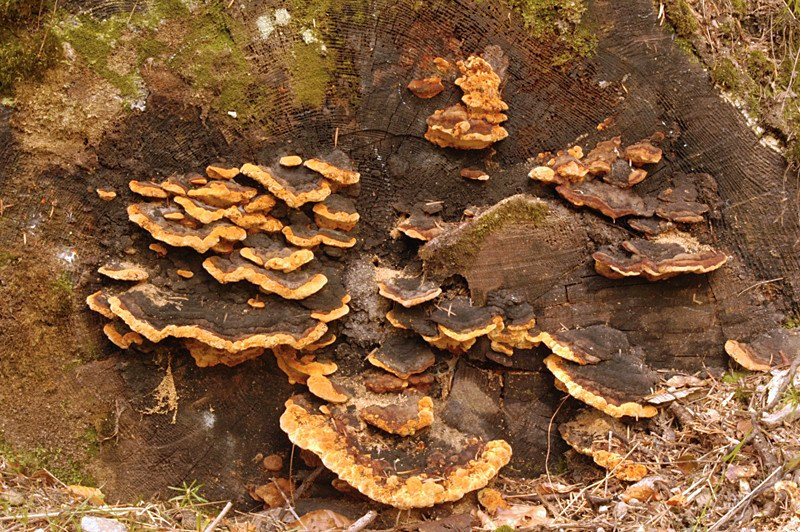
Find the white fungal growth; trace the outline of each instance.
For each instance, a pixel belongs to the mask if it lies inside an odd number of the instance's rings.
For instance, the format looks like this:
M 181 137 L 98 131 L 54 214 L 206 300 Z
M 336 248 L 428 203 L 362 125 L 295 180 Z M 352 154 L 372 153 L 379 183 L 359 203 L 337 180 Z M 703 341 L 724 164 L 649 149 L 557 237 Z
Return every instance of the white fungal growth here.
M 260 35 L 262 39 L 266 40 L 273 32 L 275 28 L 270 16 L 268 15 L 262 15 L 256 19 L 256 25 L 258 29 Z
M 279 9 L 276 9 L 274 13 L 275 23 L 280 26 L 287 26 L 291 17 L 287 9 L 283 8 Z

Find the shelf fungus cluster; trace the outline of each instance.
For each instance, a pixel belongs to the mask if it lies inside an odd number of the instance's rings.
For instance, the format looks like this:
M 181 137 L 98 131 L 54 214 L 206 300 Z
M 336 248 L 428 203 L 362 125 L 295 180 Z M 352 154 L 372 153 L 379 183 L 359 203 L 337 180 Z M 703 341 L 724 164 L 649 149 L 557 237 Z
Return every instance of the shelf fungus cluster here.
M 616 245 L 604 247 L 593 255 L 596 271 L 603 276 L 614 279 L 639 276 L 651 281 L 657 281 L 688 273 L 703 274 L 719 269 L 728 260 L 726 255 L 698 241 L 688 230 L 691 224 L 703 223 L 710 208 L 701 198 L 700 185 L 714 179 L 706 174 L 675 174 L 669 178 L 670 185 L 654 197 L 640 195 L 635 186 L 648 178 L 647 166 L 661 162 L 662 151 L 656 144 L 664 137 L 656 133 L 652 138 L 624 147 L 619 136 L 599 143 L 587 154 L 578 146 L 557 153 L 543 152 L 538 157 L 539 164 L 528 173 L 531 179 L 555 186 L 557 194 L 574 206 L 590 208 L 613 220 L 624 219 L 632 230 L 641 234 L 642 238 L 633 238 Z
M 178 339 L 201 366 L 235 365 L 263 354 L 266 349 L 292 349 L 301 353 L 299 366 L 286 365 L 293 371 L 319 367 L 312 352 L 332 343 L 334 321 L 347 314 L 349 297 L 340 279 L 341 268 L 330 248 L 352 247 L 357 241 L 351 233 L 359 219 L 348 187 L 359 181 L 359 174 L 345 154 L 338 150 L 307 160 L 295 155 L 280 156 L 272 166 L 209 164 L 204 175 L 193 173 L 171 176 L 161 181 L 130 181 L 129 190 L 145 199 L 127 205 L 128 218 L 153 238 L 146 251 L 122 261 L 112 260 L 97 271 L 115 282 L 86 298 L 89 307 L 112 321 L 103 329 L 111 341 L 124 349 L 134 345 L 147 348 L 170 337 Z M 137 283 L 128 288 L 120 283 Z
M 456 62 L 461 75 L 454 82 L 464 92 L 460 102 L 436 111 L 427 119 L 427 131 L 424 138 L 441 147 L 463 149 L 484 149 L 508 136 L 508 131 L 499 124 L 508 119 L 504 113 L 509 107 L 501 98 L 501 89 L 503 68 L 498 69 L 496 64 L 502 59 L 502 54 L 498 55 L 495 51 L 496 47 L 490 47 L 482 56 L 472 55 L 465 60 Z M 434 82 L 429 79 L 412 81 L 409 88 L 420 97 L 431 97 L 439 92 Z

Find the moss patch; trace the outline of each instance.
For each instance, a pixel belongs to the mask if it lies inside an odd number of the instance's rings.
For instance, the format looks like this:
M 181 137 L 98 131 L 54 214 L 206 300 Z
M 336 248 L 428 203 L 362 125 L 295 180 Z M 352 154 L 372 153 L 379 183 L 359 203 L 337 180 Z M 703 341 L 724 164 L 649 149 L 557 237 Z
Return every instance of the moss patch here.
M 596 33 L 589 27 L 584 19 L 587 5 L 581 0 L 509 0 L 510 7 L 521 15 L 525 27 L 535 39 L 551 39 L 555 41 L 559 50 L 553 61 L 555 65 L 565 64 L 578 57 L 587 57 L 595 51 L 597 43 Z
M 451 238 L 447 238 L 441 241 L 435 241 L 422 247 L 419 253 L 425 264 L 426 269 L 432 273 L 441 274 L 451 274 L 458 271 L 470 263 L 472 259 L 481 249 L 486 238 L 510 224 L 538 224 L 544 220 L 549 210 L 545 203 L 538 201 L 534 201 L 524 197 L 516 197 L 492 209 L 463 226 Z
M 3 30 L 0 34 L 0 96 L 12 96 L 17 83 L 26 80 L 38 80 L 47 69 L 57 64 L 62 55 L 60 42 L 47 23 L 53 6 L 53 0 L 47 0 L 41 3 L 24 0 L 0 0 L 0 26 Z M 44 15 L 40 17 L 40 9 Z
M 327 89 L 331 79 L 331 72 L 333 65 L 330 57 L 323 56 L 320 52 L 319 47 L 313 44 L 307 44 L 300 42 L 292 48 L 292 60 L 290 64 L 290 71 L 292 78 L 292 87 L 295 100 L 297 104 L 316 107 L 321 106 L 324 102 Z
M 239 24 L 225 13 L 223 4 L 213 4 L 204 8 L 190 19 L 191 28 L 183 41 L 183 45 L 171 56 L 167 65 L 182 75 L 197 92 L 209 103 L 210 107 L 222 113 L 236 112 L 238 120 L 246 122 L 261 118 L 270 112 L 274 98 L 270 90 L 251 72 L 249 63 L 235 38 L 244 33 Z
M 88 486 L 96 486 L 96 480 L 84 470 L 83 464 L 73 459 L 63 457 L 59 449 L 51 449 L 43 447 L 38 447 L 27 450 L 23 450 L 16 448 L 9 443 L 0 431 L 0 455 L 21 473 L 28 474 L 44 469 L 49 471 L 60 480 L 66 484 L 76 484 Z M 96 438 L 92 445 L 96 445 Z
M 732 60 L 728 58 L 722 58 L 712 67 L 711 74 L 715 83 L 724 88 L 730 90 L 738 89 L 740 85 L 739 76 L 739 70 Z
M 699 25 L 689 4 L 684 0 L 667 0 L 664 4 L 665 14 L 672 25 L 677 36 L 686 39 L 690 39 L 698 29 Z

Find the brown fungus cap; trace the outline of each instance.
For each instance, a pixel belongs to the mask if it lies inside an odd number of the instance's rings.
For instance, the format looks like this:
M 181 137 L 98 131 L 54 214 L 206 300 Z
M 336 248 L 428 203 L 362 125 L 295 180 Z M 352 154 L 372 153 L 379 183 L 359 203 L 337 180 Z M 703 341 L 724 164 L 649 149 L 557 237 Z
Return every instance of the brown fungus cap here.
M 428 214 L 418 207 L 413 207 L 409 216 L 403 219 L 397 224 L 396 229 L 400 232 L 411 238 L 424 241 L 428 241 L 433 239 L 444 231 L 445 225 L 441 218 L 437 215 Z
M 360 216 L 352 200 L 343 196 L 337 194 L 333 194 L 321 202 L 314 205 L 313 209 L 315 221 L 318 226 L 322 228 L 349 231 L 353 229 L 359 220 Z
M 378 372 L 370 371 L 362 376 L 366 389 L 371 392 L 380 394 L 391 393 L 400 393 L 409 387 L 409 381 L 385 372 Z
M 164 208 L 154 204 L 146 203 L 142 204 L 132 204 L 127 209 L 129 219 L 150 233 L 155 239 L 176 247 L 190 247 L 201 254 L 218 244 L 221 240 L 234 241 L 242 240 L 248 235 L 244 229 L 222 222 L 217 222 L 194 229 L 177 222 L 164 219 L 163 214 Z
M 611 218 L 615 219 L 626 216 L 640 216 L 647 217 L 652 216 L 654 209 L 641 197 L 633 191 L 616 187 L 603 182 L 595 181 L 587 181 L 574 185 L 558 185 L 555 190 L 565 199 L 575 206 L 586 206 L 598 211 Z
M 188 191 L 187 195 L 192 198 L 197 199 L 207 204 L 223 208 L 246 203 L 258 194 L 258 190 L 251 187 L 247 187 L 231 181 L 210 181 L 209 183 L 199 188 L 193 189 Z
M 330 375 L 336 372 L 339 367 L 333 362 L 323 362 L 314 360 L 315 356 L 313 355 L 304 356 L 302 359 L 298 358 L 299 352 L 295 349 L 286 345 L 280 345 L 272 348 L 273 353 L 280 362 L 294 373 L 305 376 L 301 382 L 305 383 L 308 377 L 314 375 L 321 375 L 325 376 Z
M 326 323 L 339 319 L 348 314 L 350 309 L 347 304 L 351 299 L 350 295 L 346 293 L 344 286 L 340 281 L 335 271 L 329 270 L 325 270 L 325 274 L 330 281 L 318 292 L 302 300 L 301 304 L 310 310 L 312 317 Z
M 621 138 L 618 136 L 608 140 L 598 142 L 595 147 L 583 159 L 583 164 L 587 167 L 589 175 L 596 176 L 603 176 L 612 172 L 612 165 L 619 159 L 621 152 Z
M 348 186 L 358 183 L 360 179 L 360 173 L 356 171 L 355 167 L 351 159 L 341 150 L 335 149 L 324 156 L 317 158 L 312 158 L 304 161 L 303 166 L 322 175 L 327 179 L 342 186 Z
M 620 352 L 626 353 L 631 350 L 627 336 L 621 331 L 602 324 L 589 326 L 584 328 L 541 334 L 542 341 L 554 354 L 571 361 L 582 365 L 589 364 L 596 364 L 604 360 L 608 360 Z
M 109 319 L 114 319 L 116 318 L 115 314 L 111 311 L 110 305 L 107 297 L 101 289 L 86 297 L 87 305 L 91 310 L 100 314 Z
M 412 80 L 406 87 L 417 97 L 423 99 L 429 99 L 434 97 L 441 93 L 444 89 L 441 77 L 439 76 L 432 76 L 425 78 Z
M 576 451 L 581 454 L 591 457 L 596 464 L 613 473 L 616 478 L 620 480 L 635 482 L 640 480 L 646 476 L 648 472 L 647 467 L 638 461 L 645 457 L 639 455 L 631 444 L 627 428 L 619 421 L 596 410 L 587 409 L 580 412 L 571 420 L 560 425 L 559 430 L 565 442 Z
M 631 218 L 627 220 L 630 227 L 635 230 L 649 237 L 656 236 L 674 229 L 674 224 L 667 220 L 652 218 Z
M 420 373 L 428 369 L 435 363 L 436 359 L 432 351 L 416 337 L 404 334 L 390 334 L 382 341 L 380 346 L 371 352 L 367 358 L 370 363 L 391 373 L 402 379 L 408 379 L 410 375 Z
M 147 280 L 149 277 L 149 273 L 141 267 L 130 263 L 123 262 L 123 263 L 106 264 L 98 268 L 98 273 L 115 280 L 139 282 Z
M 178 196 L 172 200 L 177 204 L 181 206 L 188 215 L 204 224 L 212 223 L 223 219 L 236 212 L 237 207 L 233 206 L 225 208 L 216 207 L 205 203 L 195 198 Z
M 133 180 L 129 182 L 129 187 L 133 192 L 146 198 L 159 199 L 165 199 L 170 195 L 156 183 Z
M 412 396 L 405 398 L 398 403 L 384 406 L 378 405 L 373 405 L 360 410 L 359 417 L 367 423 L 391 434 L 402 436 L 411 436 L 422 429 L 430 426 L 434 422 L 433 402 L 430 397 L 417 398 Z
M 241 206 L 237 206 L 232 213 L 227 214 L 228 219 L 236 225 L 245 229 L 250 233 L 264 232 L 269 233 L 279 232 L 283 227 L 282 222 L 276 218 L 262 212 L 256 212 L 248 213 Z
M 725 343 L 725 350 L 727 354 L 743 367 L 752 371 L 768 371 L 776 368 L 790 366 L 793 360 L 800 356 L 800 330 L 779 328 L 769 331 L 758 336 L 749 342 L 744 342 L 729 340 Z
M 455 80 L 455 84 L 461 88 L 464 93 L 461 101 L 466 105 L 470 118 L 484 120 L 491 124 L 499 124 L 508 118 L 501 112 L 508 109 L 508 105 L 501 99 L 500 90 L 501 80 L 499 75 L 494 70 L 491 64 L 483 58 L 472 55 L 465 61 L 458 61 L 457 63 L 461 76 Z
M 621 159 L 615 161 L 612 165 L 610 171 L 602 176 L 603 181 L 616 187 L 625 189 L 633 186 L 643 181 L 647 176 L 647 172 L 641 169 L 631 167 L 627 161 Z
M 314 259 L 314 253 L 308 249 L 294 247 L 267 235 L 258 234 L 248 236 L 243 242 L 244 247 L 239 250 L 242 257 L 264 268 L 286 272 L 291 272 L 310 262 Z
M 704 221 L 704 216 L 709 210 L 708 205 L 699 201 L 699 193 L 694 179 L 703 174 L 679 174 L 673 177 L 671 186 L 661 191 L 658 196 L 659 204 L 656 209 L 656 214 L 660 217 L 674 222 L 685 223 L 700 223 Z
M 437 284 L 419 277 L 414 278 L 395 276 L 382 280 L 378 282 L 379 290 L 380 295 L 398 303 L 404 307 L 409 308 L 434 299 L 442 293 L 441 289 Z
M 437 325 L 430 317 L 430 307 L 423 305 L 416 306 L 408 308 L 395 304 L 392 309 L 386 315 L 386 319 L 393 327 L 410 330 L 422 336 L 431 337 L 436 337 L 439 333 Z
M 459 175 L 463 178 L 470 180 L 479 181 L 488 181 L 490 178 L 489 174 L 482 170 L 477 169 L 473 168 L 464 168 L 460 170 Z
M 593 254 L 596 271 L 606 277 L 613 279 L 634 276 L 641 276 L 651 281 L 663 280 L 686 273 L 703 274 L 720 268 L 727 260 L 726 255 L 706 245 L 701 244 L 689 234 L 675 230 L 660 234 L 650 240 L 638 238 L 624 241 L 621 248 L 606 247 Z
M 195 339 L 218 349 L 224 349 L 233 353 L 256 347 L 270 348 L 279 345 L 287 345 L 300 349 L 320 339 L 327 331 L 327 325 L 309 317 L 307 310 L 295 303 L 275 298 L 268 298 L 269 312 L 256 312 L 244 303 L 236 303 L 223 300 L 210 307 L 203 298 L 196 295 L 195 290 L 175 293 L 144 283 L 116 296 L 109 297 L 109 304 L 113 313 L 120 318 L 133 330 L 139 333 L 152 342 L 159 342 L 168 337 Z
M 346 390 L 332 382 L 329 378 L 321 374 L 313 374 L 308 377 L 306 384 L 310 392 L 317 397 L 329 403 L 344 403 L 348 401 L 350 397 Z
M 482 119 L 471 118 L 466 106 L 460 103 L 434 112 L 427 120 L 428 129 L 424 137 L 434 144 L 445 148 L 449 147 L 459 149 L 484 149 L 501 140 L 505 139 L 508 135 L 507 130 L 501 126 Z
M 649 140 L 644 140 L 628 146 L 624 149 L 623 158 L 628 161 L 637 166 L 648 164 L 652 164 L 660 162 L 662 155 L 662 150 L 655 146 L 653 146 Z
M 128 329 L 126 325 L 116 322 L 112 322 L 106 324 L 103 328 L 103 332 L 110 341 L 118 347 L 122 349 L 128 349 L 132 344 L 141 345 L 144 340 L 141 335 Z
M 239 253 L 235 253 L 229 258 L 214 256 L 204 260 L 203 267 L 214 279 L 223 284 L 246 280 L 258 286 L 266 292 L 276 294 L 286 299 L 303 299 L 319 291 L 328 281 L 327 277 L 320 273 L 313 273 L 304 271 L 284 272 L 266 269 L 242 258 Z
M 224 365 L 230 367 L 235 366 L 262 355 L 265 349 L 262 347 L 256 347 L 233 353 L 223 349 L 219 349 L 209 346 L 202 342 L 192 339 L 184 340 L 184 345 L 187 349 L 198 367 L 212 367 L 218 365 Z
M 354 246 L 357 242 L 356 238 L 351 236 L 344 232 L 338 230 L 322 228 L 318 227 L 305 217 L 295 217 L 290 225 L 285 226 L 282 230 L 282 233 L 288 242 L 296 246 L 304 248 L 312 248 L 323 244 L 334 247 L 341 248 L 349 248 Z
M 437 323 L 441 333 L 459 342 L 465 342 L 487 334 L 498 327 L 502 327 L 501 310 L 493 306 L 479 307 L 473 306 L 467 298 L 460 297 L 441 302 L 431 315 L 431 319 Z
M 552 168 L 557 176 L 561 178 L 563 182 L 577 183 L 582 182 L 588 173 L 588 167 L 575 156 L 568 154 L 561 154 L 547 164 Z
M 325 178 L 303 166 L 293 167 L 283 167 L 278 164 L 268 167 L 248 163 L 242 166 L 241 173 L 253 179 L 269 190 L 273 195 L 282 200 L 291 208 L 298 208 L 309 202 L 318 202 L 323 200 L 331 194 L 331 186 Z
M 116 198 L 117 194 L 113 189 L 109 189 L 97 188 L 96 192 L 99 198 L 104 201 L 110 201 Z
M 546 366 L 563 385 L 567 388 L 569 395 L 613 417 L 628 416 L 638 418 L 656 416 L 657 410 L 654 406 L 645 404 L 645 398 L 657 382 L 655 374 L 641 362 L 640 358 L 633 352 L 615 354 L 612 358 L 593 365 L 584 366 L 576 364 L 556 355 L 549 355 L 544 361 Z
M 231 180 L 239 174 L 239 169 L 238 165 L 233 165 L 226 163 L 212 163 L 206 167 L 206 173 L 209 178 L 220 180 Z
M 247 213 L 253 213 L 258 212 L 266 214 L 272 211 L 272 210 L 276 205 L 276 198 L 269 194 L 261 194 L 256 196 L 243 206 L 244 211 Z
M 485 443 L 469 441 L 462 445 L 463 452 L 445 467 L 432 464 L 425 466 L 420 470 L 410 467 L 413 473 L 401 474 L 397 472 L 406 470 L 402 464 L 396 470 L 397 462 L 391 464 L 386 458 L 372 458 L 381 455 L 370 441 L 358 439 L 357 421 L 333 421 L 328 416 L 314 413 L 313 406 L 299 397 L 293 397 L 286 402 L 286 409 L 280 419 L 280 426 L 294 444 L 317 455 L 325 466 L 343 480 L 374 501 L 404 509 L 432 506 L 441 503 L 459 500 L 467 493 L 485 486 L 511 458 L 511 448 L 505 441 L 495 440 Z

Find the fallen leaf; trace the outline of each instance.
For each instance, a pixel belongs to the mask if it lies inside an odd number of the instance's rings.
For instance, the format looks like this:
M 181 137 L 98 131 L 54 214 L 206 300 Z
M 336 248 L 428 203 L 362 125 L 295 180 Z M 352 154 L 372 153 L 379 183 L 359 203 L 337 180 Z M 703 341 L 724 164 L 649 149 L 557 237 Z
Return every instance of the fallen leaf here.
M 87 501 L 89 504 L 97 506 L 105 504 L 104 495 L 101 490 L 97 488 L 78 485 L 70 485 L 65 488 L 68 493 L 74 497 L 80 499 Z
M 660 499 L 660 495 L 658 487 L 656 485 L 657 482 L 663 482 L 663 477 L 652 476 L 651 477 L 647 477 L 628 487 L 622 495 L 621 498 L 623 502 L 628 503 L 634 499 L 640 502 L 647 502 Z
M 504 500 L 500 492 L 491 488 L 486 488 L 478 491 L 478 501 L 486 510 L 489 514 L 494 515 L 498 509 L 505 509 L 509 508 L 509 504 Z
M 775 484 L 774 489 L 776 493 L 783 492 L 787 494 L 790 502 L 789 507 L 796 515 L 800 515 L 800 489 L 795 481 L 780 481 Z
M 477 512 L 484 527 L 489 527 L 495 529 L 504 526 L 508 526 L 515 529 L 526 527 L 538 527 L 551 525 L 552 521 L 547 515 L 547 511 L 543 506 L 535 505 L 510 505 L 507 509 L 498 508 L 495 516 L 491 517 L 481 511 Z
M 298 520 L 288 524 L 288 528 L 297 528 L 306 530 L 310 532 L 324 532 L 345 529 L 351 525 L 353 521 L 342 515 L 327 509 L 322 509 L 309 512 L 300 517 Z
M 725 474 L 727 481 L 734 482 L 740 479 L 745 479 L 752 478 L 757 472 L 757 467 L 753 464 L 747 466 L 733 465 L 729 465 Z
M 264 502 L 265 506 L 269 508 L 276 508 L 284 506 L 286 503 L 284 496 L 291 499 L 291 494 L 294 490 L 294 486 L 288 479 L 282 478 L 276 478 L 266 484 L 253 487 L 249 491 L 250 496 L 254 499 Z

